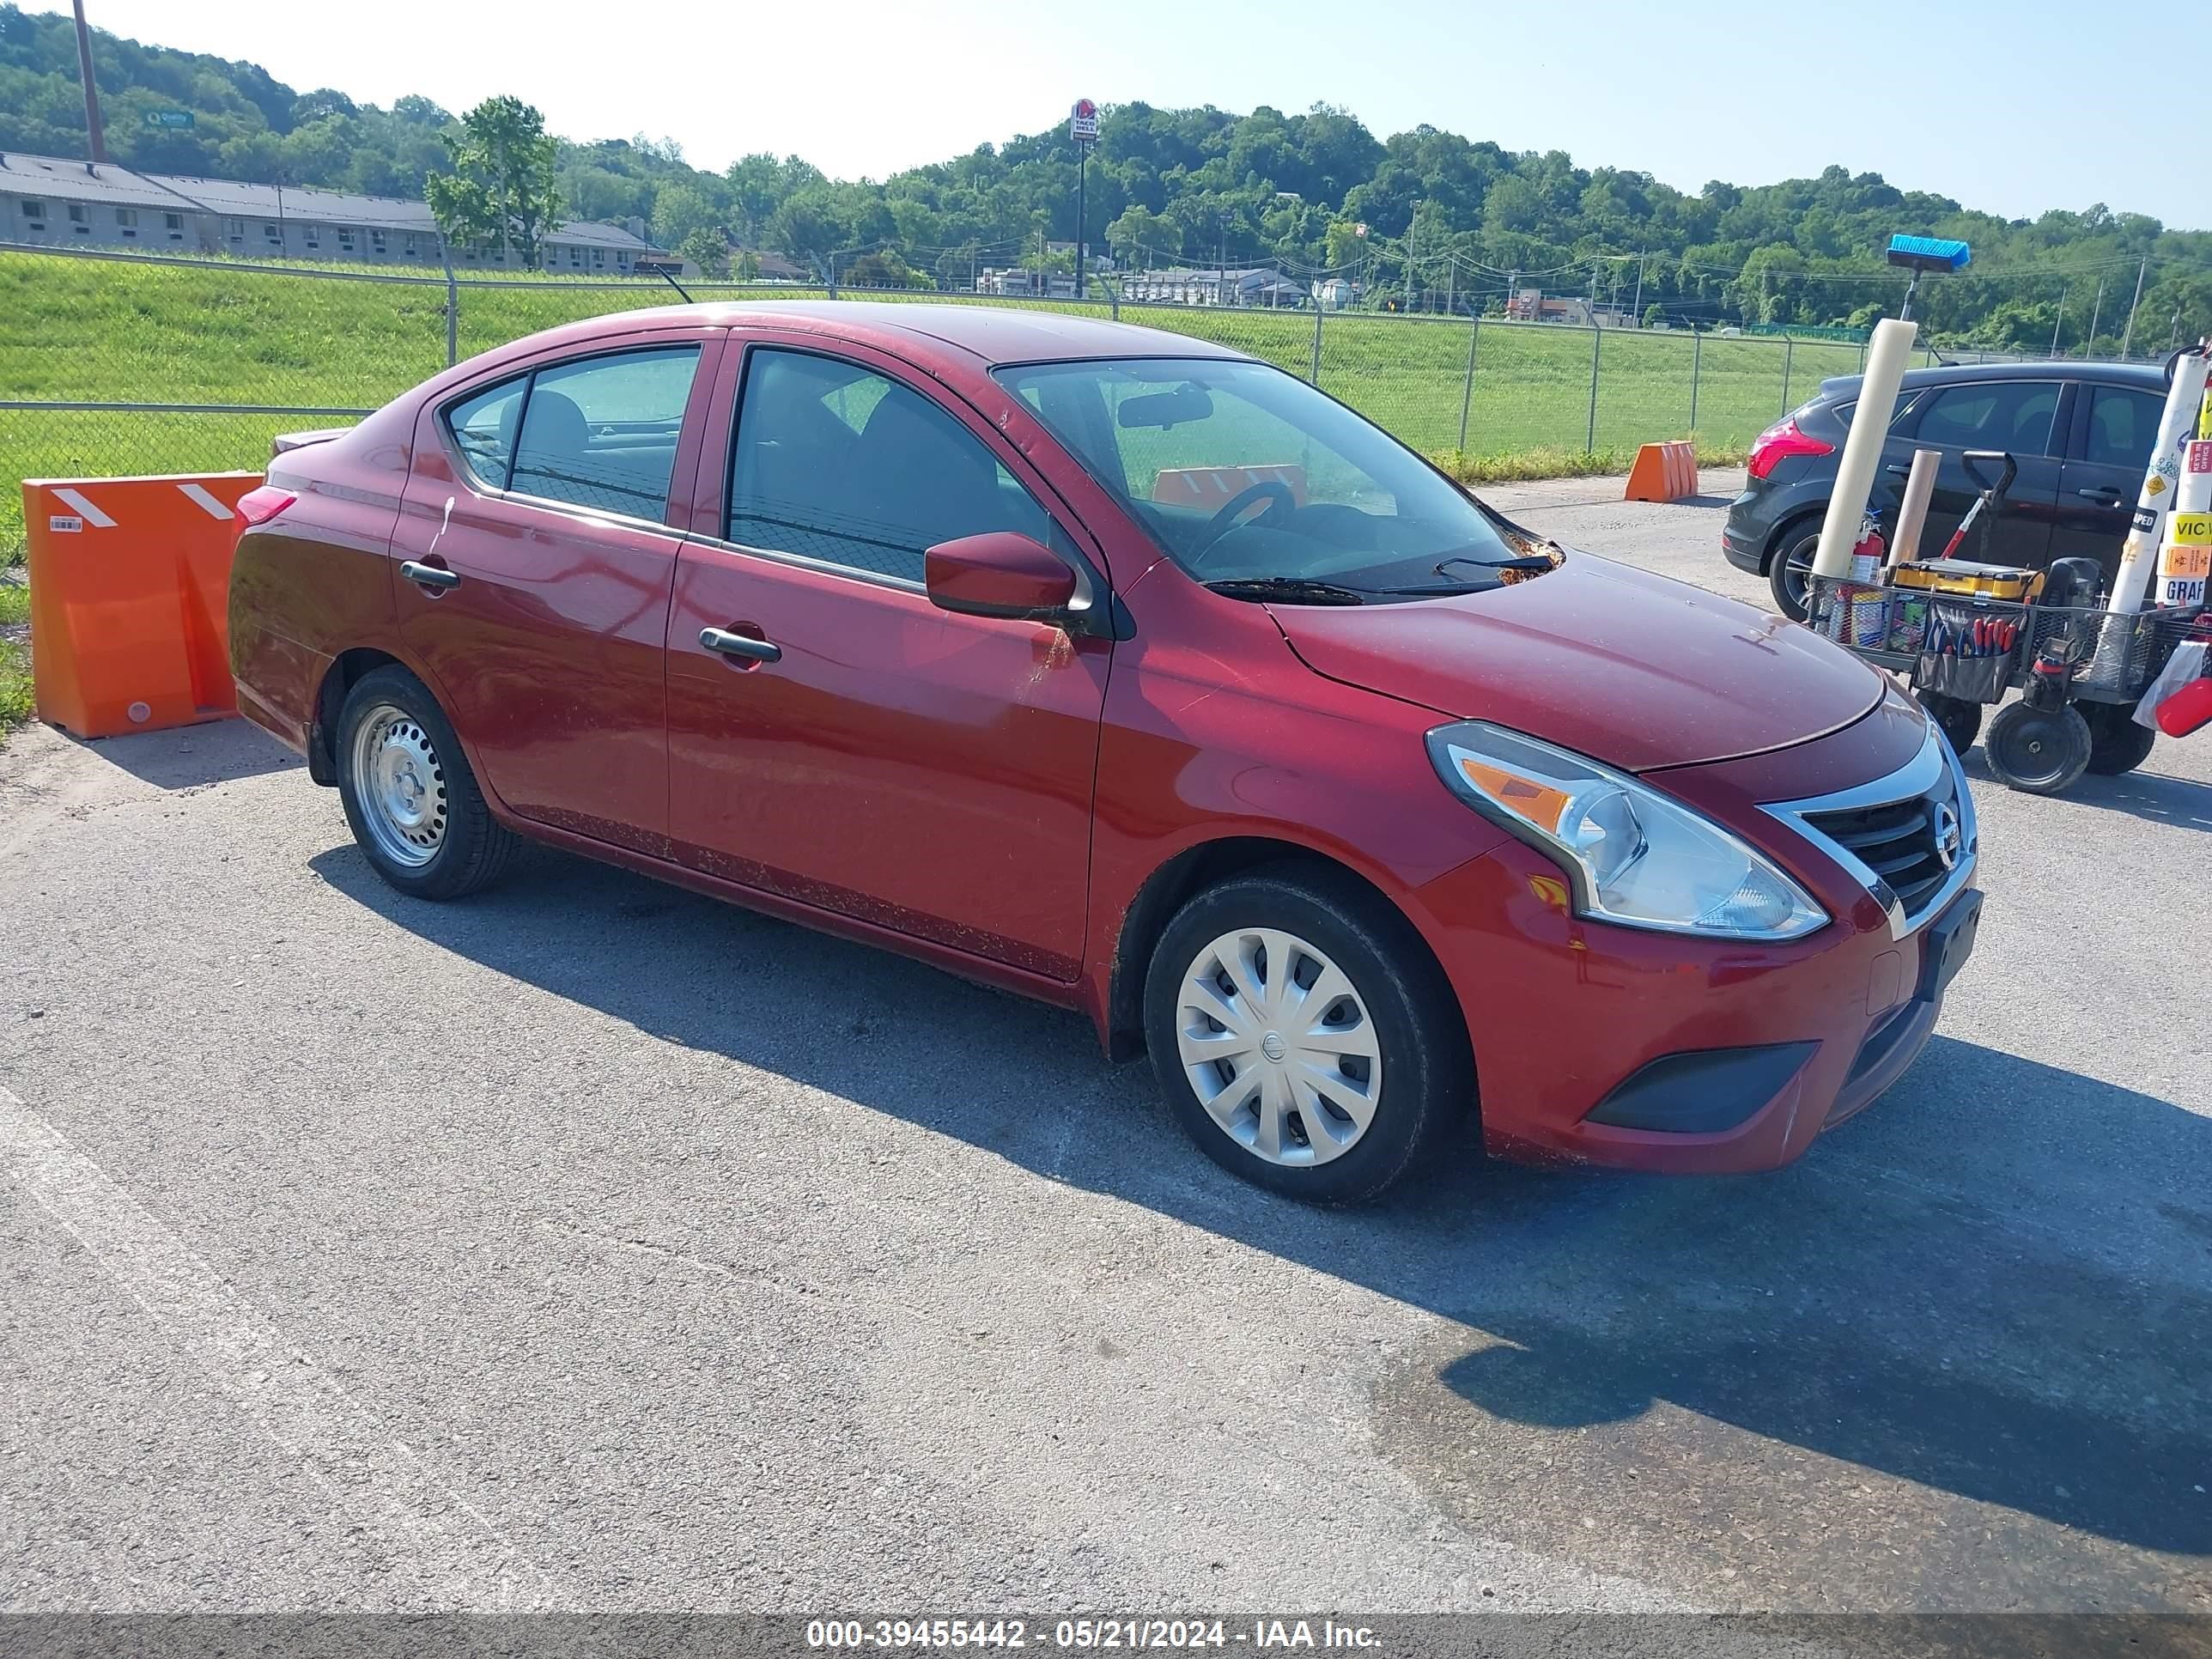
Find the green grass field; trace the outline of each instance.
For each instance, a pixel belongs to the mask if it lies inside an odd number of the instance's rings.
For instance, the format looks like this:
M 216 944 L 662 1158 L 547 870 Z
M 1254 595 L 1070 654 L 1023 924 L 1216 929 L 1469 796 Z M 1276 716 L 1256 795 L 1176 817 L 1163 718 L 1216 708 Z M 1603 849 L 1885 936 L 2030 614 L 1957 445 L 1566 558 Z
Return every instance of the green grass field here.
M 204 403 L 363 409 L 380 404 L 445 365 L 443 283 L 370 282 L 270 267 L 179 267 L 12 252 L 0 254 L 0 401 Z M 1597 392 L 1592 421 L 1592 334 L 1573 329 L 1486 323 L 1477 334 L 1465 320 L 1332 313 L 1322 319 L 1318 384 L 1470 480 L 1620 465 L 1640 442 L 1695 435 L 1705 455 L 1729 454 L 1828 375 L 1857 371 L 1856 346 L 1708 337 L 1696 347 L 1696 415 L 1692 421 L 1692 338 L 1682 334 L 1607 332 L 1596 338 Z M 273 433 L 337 421 L 335 416 L 0 410 L 0 563 L 21 557 L 21 479 L 242 468 L 263 464 Z M 543 286 L 477 276 L 461 284 L 458 349 L 464 356 L 560 322 L 675 301 L 673 290 L 631 280 Z M 1122 319 L 1230 345 L 1304 375 L 1314 367 L 1314 313 L 1128 307 Z M 778 290 L 690 283 L 698 298 L 778 298 Z M 1471 343 L 1477 349 L 1471 398 L 1467 372 Z
M 28 588 L 21 583 L 0 578 L 0 732 L 29 716 L 33 701 L 27 640 Z

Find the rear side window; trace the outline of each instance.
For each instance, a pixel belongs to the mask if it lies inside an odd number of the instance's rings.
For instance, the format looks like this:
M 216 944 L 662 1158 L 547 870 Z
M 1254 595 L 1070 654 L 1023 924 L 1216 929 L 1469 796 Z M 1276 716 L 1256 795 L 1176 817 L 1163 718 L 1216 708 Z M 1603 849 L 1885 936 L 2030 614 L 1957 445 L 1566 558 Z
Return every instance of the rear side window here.
M 517 441 L 508 489 L 521 494 L 657 521 L 665 517 L 674 458 L 698 358 L 696 345 L 607 356 L 542 369 L 533 377 Z
M 1993 381 L 1945 387 L 1934 393 L 1918 422 L 1915 438 L 1921 443 L 1975 449 L 2005 451 L 2021 457 L 2048 454 L 2051 428 L 2059 400 L 2059 385 L 2046 381 Z
M 986 531 L 1016 531 L 1048 544 L 1054 532 L 1045 511 L 963 425 L 927 398 L 856 364 L 808 355 L 755 347 L 749 356 L 732 453 L 726 538 L 740 545 L 787 553 L 863 574 L 921 584 L 928 546 Z
M 500 384 L 450 407 L 445 414 L 448 429 L 471 475 L 479 484 L 495 489 L 506 489 L 527 380 L 526 376 Z
M 2092 463 L 2140 470 L 2148 466 L 2163 412 L 2163 400 L 2151 393 L 2120 388 L 2093 387 L 2084 459 Z

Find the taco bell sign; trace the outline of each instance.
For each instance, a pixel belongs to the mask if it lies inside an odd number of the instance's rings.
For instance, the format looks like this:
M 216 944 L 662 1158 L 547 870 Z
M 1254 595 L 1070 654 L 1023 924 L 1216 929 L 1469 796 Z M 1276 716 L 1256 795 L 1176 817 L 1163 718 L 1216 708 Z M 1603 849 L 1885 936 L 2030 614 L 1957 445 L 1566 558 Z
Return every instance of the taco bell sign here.
M 1076 145 L 1086 148 L 1094 145 L 1097 142 L 1099 126 L 1097 105 L 1092 100 L 1085 98 L 1078 100 L 1073 106 L 1070 123 L 1070 137 Z

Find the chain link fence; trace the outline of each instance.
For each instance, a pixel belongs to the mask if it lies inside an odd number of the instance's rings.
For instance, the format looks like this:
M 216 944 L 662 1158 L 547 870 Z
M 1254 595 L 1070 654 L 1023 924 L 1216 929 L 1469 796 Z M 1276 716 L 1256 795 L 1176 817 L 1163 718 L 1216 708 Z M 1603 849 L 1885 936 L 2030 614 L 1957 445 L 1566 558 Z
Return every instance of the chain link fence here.
M 357 418 L 453 362 L 545 327 L 612 312 L 678 302 L 679 295 L 659 280 L 417 275 L 71 252 L 0 249 L 0 564 L 22 557 L 20 482 L 27 477 L 250 469 L 264 464 L 275 434 Z M 1246 309 L 841 288 L 835 298 L 1018 306 L 1109 317 L 1229 346 L 1305 377 L 1418 448 L 1480 471 L 1486 462 L 1582 469 L 1648 441 L 1693 435 L 1705 449 L 1739 449 L 1829 376 L 1858 372 L 1863 349 L 1850 343 L 1301 308 Z M 823 296 L 823 291 L 687 280 L 683 286 L 700 301 Z

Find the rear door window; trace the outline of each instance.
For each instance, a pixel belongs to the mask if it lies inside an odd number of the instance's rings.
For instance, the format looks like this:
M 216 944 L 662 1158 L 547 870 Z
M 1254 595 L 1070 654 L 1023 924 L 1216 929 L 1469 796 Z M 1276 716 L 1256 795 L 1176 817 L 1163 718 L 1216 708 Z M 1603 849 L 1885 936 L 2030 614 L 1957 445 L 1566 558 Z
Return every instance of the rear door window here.
M 2083 459 L 2090 463 L 2139 471 L 2148 466 L 2164 408 L 2163 400 L 2148 392 L 2098 386 L 2090 389 L 2091 400 Z
M 698 360 L 698 347 L 688 345 L 605 356 L 541 369 L 534 375 L 515 448 L 509 489 L 517 493 L 657 522 L 664 520 L 678 442 Z
M 2040 456 L 2049 453 L 2051 428 L 2059 404 L 2060 385 L 2051 381 L 1988 381 L 1945 387 L 1935 392 L 1920 417 L 1915 435 L 1920 444 L 2003 452 L 2018 456 Z
M 529 377 L 524 376 L 497 385 L 449 407 L 445 415 L 448 429 L 470 474 L 478 484 L 492 489 L 505 489 L 513 460 L 516 432 Z

